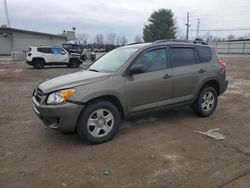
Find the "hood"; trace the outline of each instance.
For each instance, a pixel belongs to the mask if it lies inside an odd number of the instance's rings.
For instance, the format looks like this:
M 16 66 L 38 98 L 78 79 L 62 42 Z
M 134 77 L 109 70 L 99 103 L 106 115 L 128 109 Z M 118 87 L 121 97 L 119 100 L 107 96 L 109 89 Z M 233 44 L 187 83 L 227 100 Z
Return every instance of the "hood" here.
M 75 87 L 77 86 L 91 83 L 104 80 L 107 79 L 110 74 L 111 73 L 103 73 L 91 71 L 84 71 L 86 70 L 78 72 L 68 74 L 50 79 L 40 84 L 39 87 L 44 93 L 48 93 L 53 91 L 68 88 Z

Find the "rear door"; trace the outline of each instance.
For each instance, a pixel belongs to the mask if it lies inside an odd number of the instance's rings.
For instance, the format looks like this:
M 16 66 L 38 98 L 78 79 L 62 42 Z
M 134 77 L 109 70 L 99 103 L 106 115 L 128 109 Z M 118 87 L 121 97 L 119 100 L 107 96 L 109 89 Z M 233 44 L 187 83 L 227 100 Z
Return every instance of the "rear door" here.
M 37 50 L 38 51 L 40 56 L 46 61 L 46 63 L 52 62 L 53 61 L 53 57 L 51 52 L 51 48 L 49 47 L 38 47 Z
M 193 98 L 197 89 L 198 89 L 200 83 L 202 79 L 201 75 L 204 74 L 202 73 L 200 64 L 197 63 L 197 56 L 195 51 L 193 47 L 192 46 L 188 47 L 170 47 L 170 58 L 173 74 L 173 98 L 174 96 L 176 102 L 180 101 L 189 100 Z
M 165 103 L 172 98 L 172 84 L 171 69 L 169 69 L 167 50 L 164 46 L 159 48 L 150 49 L 144 52 L 135 60 L 134 64 L 140 64 L 144 66 L 145 72 L 143 73 L 131 75 L 127 76 L 126 81 L 126 92 L 128 109 L 130 113 L 131 113 L 161 106 Z
M 198 58 L 198 62 L 200 63 L 201 69 L 202 69 L 204 73 L 203 74 L 205 80 L 208 77 L 214 77 L 218 75 L 216 74 L 218 70 L 218 64 L 211 63 L 214 61 L 217 61 L 216 57 L 213 58 L 212 54 L 212 50 L 211 47 L 207 46 L 195 46 L 195 48 Z

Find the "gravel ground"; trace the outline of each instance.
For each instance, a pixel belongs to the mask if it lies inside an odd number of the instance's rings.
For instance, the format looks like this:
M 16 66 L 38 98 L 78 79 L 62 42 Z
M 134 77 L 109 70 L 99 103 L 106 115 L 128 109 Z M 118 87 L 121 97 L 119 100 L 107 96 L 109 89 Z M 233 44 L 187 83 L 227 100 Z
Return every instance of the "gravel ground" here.
M 107 143 L 93 146 L 82 143 L 76 134 L 65 134 L 46 128 L 33 112 L 31 106 L 31 94 L 34 88 L 41 82 L 49 78 L 78 70 L 61 67 L 52 67 L 41 70 L 36 70 L 22 62 L 0 63 L 0 178 L 0 187 L 80 187 L 84 188 L 101 187 L 125 188 L 134 187 L 179 187 L 183 188 L 192 187 L 225 187 L 250 188 L 250 60 L 250 56 L 222 56 L 228 65 L 229 88 L 224 95 L 220 96 L 217 110 L 211 117 L 205 118 L 198 117 L 187 107 L 173 109 L 155 115 L 143 117 L 124 122 L 117 136 L 111 141 Z M 225 140 L 218 141 L 193 132 L 195 130 L 206 131 L 213 128 L 220 128 L 220 132 L 226 136 Z

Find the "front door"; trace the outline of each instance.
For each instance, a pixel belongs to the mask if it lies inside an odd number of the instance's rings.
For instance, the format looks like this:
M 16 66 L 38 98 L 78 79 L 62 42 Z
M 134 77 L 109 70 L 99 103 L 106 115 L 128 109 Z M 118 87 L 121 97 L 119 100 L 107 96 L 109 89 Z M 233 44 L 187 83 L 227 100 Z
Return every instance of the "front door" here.
M 155 49 L 150 49 L 141 54 L 133 64 L 139 64 L 143 65 L 144 69 L 144 73 L 136 74 L 127 76 L 126 81 L 126 94 L 127 98 L 128 110 L 131 113 L 135 112 L 149 109 L 161 106 L 165 102 L 172 98 L 172 76 L 171 69 L 169 69 L 167 58 L 167 48 L 153 48 Z
M 66 52 L 61 48 L 56 47 L 51 49 L 52 55 L 53 63 L 59 63 L 57 64 L 63 63 L 67 63 L 68 61 L 68 56 L 67 52 Z

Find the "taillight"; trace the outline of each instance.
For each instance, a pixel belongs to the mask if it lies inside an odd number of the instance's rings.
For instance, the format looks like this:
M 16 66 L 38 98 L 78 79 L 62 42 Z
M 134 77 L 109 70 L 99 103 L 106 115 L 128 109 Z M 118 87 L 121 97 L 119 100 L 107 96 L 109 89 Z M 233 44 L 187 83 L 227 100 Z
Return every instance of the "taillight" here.
M 224 68 L 225 69 L 227 65 L 226 64 L 223 60 L 219 60 L 218 63 L 218 64 Z
M 33 54 L 31 53 L 26 54 L 29 56 L 30 56 Z

